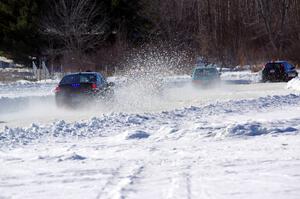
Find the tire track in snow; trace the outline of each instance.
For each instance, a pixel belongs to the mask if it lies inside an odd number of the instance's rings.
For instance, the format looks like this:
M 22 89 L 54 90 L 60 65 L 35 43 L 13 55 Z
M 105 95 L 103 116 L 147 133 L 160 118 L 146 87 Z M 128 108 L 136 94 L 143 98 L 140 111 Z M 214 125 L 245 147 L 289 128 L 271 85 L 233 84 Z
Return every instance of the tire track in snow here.
M 130 188 L 138 177 L 143 171 L 144 170 L 144 166 L 137 162 L 131 162 L 129 166 L 128 163 L 121 165 L 117 169 L 113 174 L 108 180 L 104 187 L 102 188 L 96 198 L 99 199 L 121 199 L 126 198 L 126 196 L 129 192 L 134 191 L 130 189 Z
M 195 155 L 195 151 L 190 149 L 186 145 L 182 148 L 178 148 L 179 153 L 169 154 L 169 157 L 174 158 L 171 164 L 167 165 L 166 168 L 171 168 L 166 170 L 170 182 L 167 187 L 167 193 L 161 198 L 174 199 L 197 199 L 199 198 L 204 199 L 208 199 L 217 198 L 211 190 L 211 186 L 207 186 L 207 183 L 205 175 L 207 175 L 206 171 L 202 169 L 203 164 L 202 162 L 202 158 L 199 159 L 200 155 Z M 177 162 L 179 158 L 181 161 Z
M 191 188 L 192 184 L 191 181 L 191 177 L 189 173 L 184 172 L 182 173 L 178 173 L 173 177 L 172 178 L 171 183 L 169 187 L 168 193 L 166 198 L 169 199 L 180 199 L 184 198 L 188 199 L 192 199 L 192 193 Z

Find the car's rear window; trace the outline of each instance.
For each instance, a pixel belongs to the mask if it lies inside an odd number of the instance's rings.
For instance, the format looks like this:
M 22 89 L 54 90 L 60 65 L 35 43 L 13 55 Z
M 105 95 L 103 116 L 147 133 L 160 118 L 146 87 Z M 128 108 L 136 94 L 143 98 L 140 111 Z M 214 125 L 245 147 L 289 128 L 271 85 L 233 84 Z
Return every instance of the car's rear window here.
M 281 69 L 279 68 L 284 67 L 284 64 L 282 63 L 270 63 L 266 64 L 265 68 L 268 70 L 277 69 Z
M 61 84 L 66 84 L 83 83 L 95 83 L 96 81 L 96 75 L 94 74 L 75 74 L 73 75 L 68 75 L 63 78 L 60 83 Z

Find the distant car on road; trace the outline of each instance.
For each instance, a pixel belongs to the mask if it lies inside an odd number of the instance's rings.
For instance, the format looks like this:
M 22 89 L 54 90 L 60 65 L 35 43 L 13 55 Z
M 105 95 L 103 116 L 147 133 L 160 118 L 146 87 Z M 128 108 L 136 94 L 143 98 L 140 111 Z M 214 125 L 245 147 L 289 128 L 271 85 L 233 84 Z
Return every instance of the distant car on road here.
M 297 76 L 298 76 L 298 72 L 297 72 L 295 67 L 291 64 L 286 61 L 277 61 L 273 62 L 268 62 L 265 66 L 262 71 L 262 81 L 265 82 L 269 81 L 274 82 L 284 81 L 288 81 L 292 79 Z
M 193 71 L 192 76 L 192 81 L 194 85 L 207 86 L 211 85 L 215 85 L 215 84 L 220 82 L 220 74 L 218 70 L 214 67 L 201 67 L 197 66 Z
M 92 101 L 99 99 L 104 99 L 102 98 L 108 99 L 113 97 L 113 92 L 112 88 L 115 83 L 108 83 L 103 75 L 99 73 L 95 72 L 84 72 L 80 73 L 75 73 L 69 74 L 64 76 L 55 89 L 55 98 L 57 106 L 77 106 L 87 104 Z

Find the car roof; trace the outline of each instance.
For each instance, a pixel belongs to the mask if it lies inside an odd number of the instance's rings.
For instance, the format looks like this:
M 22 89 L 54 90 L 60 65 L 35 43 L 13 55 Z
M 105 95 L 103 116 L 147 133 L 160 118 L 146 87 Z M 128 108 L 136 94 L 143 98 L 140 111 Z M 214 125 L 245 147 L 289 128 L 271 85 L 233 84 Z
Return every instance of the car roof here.
M 286 61 L 268 61 L 270 62 L 266 62 L 269 63 L 289 63 Z
M 102 73 L 96 72 L 77 72 L 75 73 L 71 73 L 64 76 L 74 75 L 87 74 L 93 75 L 100 74 Z

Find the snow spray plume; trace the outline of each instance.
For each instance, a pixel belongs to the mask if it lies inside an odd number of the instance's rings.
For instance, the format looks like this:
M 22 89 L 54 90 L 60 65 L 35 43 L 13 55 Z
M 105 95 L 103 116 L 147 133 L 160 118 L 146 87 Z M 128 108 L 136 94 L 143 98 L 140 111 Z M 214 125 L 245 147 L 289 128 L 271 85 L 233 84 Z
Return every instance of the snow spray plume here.
M 166 102 L 162 99 L 163 95 L 164 84 L 164 80 L 166 76 L 170 76 L 178 73 L 182 67 L 182 64 L 187 57 L 185 53 L 172 52 L 164 50 L 160 50 L 156 48 L 152 49 L 145 49 L 136 53 L 131 54 L 128 58 L 125 64 L 126 71 L 124 75 L 126 80 L 125 85 L 120 88 L 116 93 L 116 98 L 120 106 L 127 111 L 139 112 L 141 111 L 158 110 L 163 107 Z

